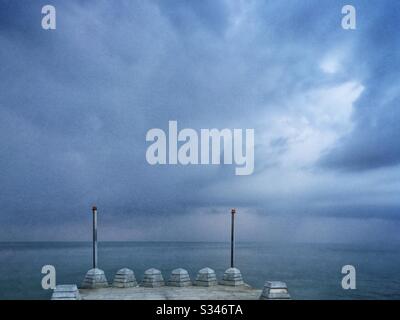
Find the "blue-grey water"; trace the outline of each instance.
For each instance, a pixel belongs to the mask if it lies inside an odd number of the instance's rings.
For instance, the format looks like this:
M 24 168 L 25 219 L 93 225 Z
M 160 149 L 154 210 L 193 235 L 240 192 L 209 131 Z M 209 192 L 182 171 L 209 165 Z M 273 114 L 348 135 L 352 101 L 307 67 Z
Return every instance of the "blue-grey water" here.
M 255 287 L 261 288 L 266 280 L 280 280 L 286 282 L 293 299 L 400 299 L 400 249 L 395 246 L 378 246 L 331 244 L 288 244 L 284 245 L 268 243 L 236 243 L 236 265 L 241 271 L 246 282 Z M 41 289 L 41 266 L 48 264 L 55 266 L 57 283 L 61 284 L 70 283 L 80 284 L 86 272 L 91 266 L 91 242 L 50 242 L 8 243 L 2 242 L 0 246 L 0 299 L 48 299 L 51 295 L 50 291 Z M 138 280 L 141 280 L 144 271 L 151 267 L 159 268 L 167 279 L 171 270 L 178 267 L 186 268 L 193 279 L 198 270 L 206 266 L 213 268 L 221 279 L 225 269 L 229 266 L 229 243 L 179 242 L 102 242 L 99 246 L 99 266 L 104 270 L 110 282 L 118 268 L 128 267 L 134 270 Z M 343 290 L 341 286 L 341 267 L 348 264 L 354 265 L 357 272 L 356 276 L 357 290 Z

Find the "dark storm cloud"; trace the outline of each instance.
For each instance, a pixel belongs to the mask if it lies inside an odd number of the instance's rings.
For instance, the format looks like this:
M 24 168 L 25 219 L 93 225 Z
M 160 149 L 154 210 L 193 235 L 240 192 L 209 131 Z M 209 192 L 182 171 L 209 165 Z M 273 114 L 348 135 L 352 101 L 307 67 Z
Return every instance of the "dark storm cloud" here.
M 348 66 L 349 70 L 353 70 L 359 74 L 366 88 L 361 98 L 356 103 L 356 109 L 354 117 L 356 128 L 347 136 L 321 160 L 322 164 L 332 168 L 347 170 L 367 170 L 396 165 L 400 163 L 400 146 L 398 142 L 400 134 L 400 127 L 398 123 L 400 116 L 399 104 L 400 100 L 399 86 L 400 60 L 398 53 L 400 49 L 397 33 L 399 26 L 400 4 L 386 2 L 379 5 L 375 2 L 373 6 L 360 3 L 360 19 L 361 29 L 355 43 L 355 49 L 353 55 L 353 64 Z M 367 19 L 367 11 L 370 18 Z
M 347 32 L 340 28 L 342 2 L 334 1 L 321 5 L 316 1 L 251 1 L 247 2 L 207 1 L 52 1 L 57 9 L 57 31 L 43 31 L 40 26 L 42 1 L 4 1 L 0 1 L 0 66 L 1 206 L 0 221 L 5 239 L 71 238 L 71 233 L 85 239 L 91 204 L 96 202 L 102 215 L 103 224 L 109 228 L 108 237 L 117 240 L 119 235 L 129 240 L 131 229 L 144 238 L 148 238 L 137 226 L 157 233 L 148 225 L 169 222 L 170 238 L 184 238 L 182 220 L 194 224 L 189 234 L 199 238 L 210 225 L 202 227 L 192 214 L 201 210 L 218 215 L 222 207 L 240 206 L 259 216 L 280 215 L 354 217 L 395 216 L 398 205 L 390 194 L 399 188 L 396 184 L 388 193 L 380 193 L 380 205 L 372 207 L 365 201 L 377 178 L 360 176 L 308 177 L 309 173 L 339 168 L 355 169 L 382 167 L 398 163 L 396 89 L 398 43 L 392 28 L 397 27 L 398 7 L 394 4 L 357 2 L 358 30 Z M 231 166 L 214 167 L 149 166 L 145 158 L 147 130 L 158 127 L 167 130 L 168 120 L 177 120 L 179 128 L 256 128 L 256 168 L 252 177 L 236 177 Z M 355 124 L 353 130 L 342 135 L 341 123 L 334 123 L 326 134 L 324 116 L 313 111 L 304 123 L 298 122 L 311 102 L 330 101 L 319 96 L 334 95 L 327 89 L 339 87 L 338 93 L 357 91 L 362 84 L 364 90 L 356 99 L 352 120 Z M 322 132 L 330 142 L 332 132 L 340 137 L 329 146 L 320 162 L 303 158 L 303 154 L 315 151 L 295 147 L 304 137 L 301 133 L 311 131 L 313 137 Z M 321 71 L 319 60 L 338 48 L 349 53 L 342 59 L 343 68 L 333 76 Z M 268 143 L 263 137 L 270 132 L 277 132 Z M 319 141 L 310 140 L 308 148 L 312 149 Z M 336 209 L 336 199 L 341 200 L 340 214 Z M 347 188 L 350 179 L 358 188 Z M 293 167 L 292 162 L 298 158 L 300 165 Z M 281 164 L 290 163 L 290 169 Z

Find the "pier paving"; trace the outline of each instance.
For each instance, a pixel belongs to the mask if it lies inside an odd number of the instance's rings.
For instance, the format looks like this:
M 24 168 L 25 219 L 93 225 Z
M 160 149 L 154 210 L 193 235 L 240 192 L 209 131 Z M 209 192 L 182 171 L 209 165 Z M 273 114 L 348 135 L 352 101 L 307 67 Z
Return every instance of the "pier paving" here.
M 261 294 L 262 290 L 254 289 L 247 285 L 233 286 L 216 285 L 211 287 L 189 286 L 191 287 L 172 287 L 168 286 L 155 288 L 140 287 L 122 288 L 115 288 L 111 287 L 94 289 L 78 289 L 83 300 L 258 300 Z

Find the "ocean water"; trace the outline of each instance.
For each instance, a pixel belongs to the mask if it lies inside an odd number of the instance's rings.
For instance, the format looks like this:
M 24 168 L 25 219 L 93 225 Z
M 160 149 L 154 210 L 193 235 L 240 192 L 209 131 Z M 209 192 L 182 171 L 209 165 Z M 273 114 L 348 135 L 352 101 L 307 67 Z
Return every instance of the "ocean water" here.
M 331 244 L 300 244 L 248 243 L 236 243 L 236 265 L 241 271 L 246 282 L 255 287 L 261 288 L 266 280 L 280 280 L 286 282 L 293 299 L 400 299 L 400 248 L 393 246 L 378 246 Z M 42 290 L 41 285 L 41 269 L 44 264 L 55 265 L 57 284 L 81 283 L 87 270 L 91 268 L 91 242 L 46 242 L 8 243 L 2 242 L 0 246 L 0 299 L 50 299 L 51 290 Z M 225 269 L 229 266 L 230 243 L 182 242 L 99 242 L 99 267 L 104 270 L 110 282 L 118 269 L 128 267 L 134 270 L 136 277 L 140 281 L 145 270 L 151 267 L 159 268 L 167 280 L 171 269 L 179 267 L 187 269 L 193 279 L 199 269 L 208 266 L 215 270 L 220 279 Z M 347 264 L 355 265 L 356 270 L 357 290 L 343 290 L 341 286 L 341 267 Z

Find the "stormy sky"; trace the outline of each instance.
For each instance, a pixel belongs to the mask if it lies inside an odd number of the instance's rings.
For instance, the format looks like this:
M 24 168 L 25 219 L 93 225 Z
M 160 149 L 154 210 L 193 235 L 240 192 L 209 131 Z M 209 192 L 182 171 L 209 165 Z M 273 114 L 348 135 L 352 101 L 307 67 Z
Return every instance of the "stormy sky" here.
M 400 137 L 399 38 L 400 4 L 395 1 L 288 1 L 241 0 L 237 1 L 155 1 L 0 1 L 0 240 L 90 240 L 91 206 L 95 203 L 99 209 L 99 238 L 105 240 L 176 240 L 219 241 L 228 240 L 230 207 L 238 207 L 237 224 L 238 240 L 328 242 L 400 242 Z M 168 131 L 168 120 L 177 120 L 179 128 L 251 128 L 255 130 L 255 170 L 251 176 L 236 176 L 232 165 L 187 166 L 177 165 L 150 166 L 146 161 L 146 132 L 153 127 Z M 357 12 L 357 30 L 343 30 L 341 7 L 346 4 L 355 5 Z M 57 30 L 43 30 L 41 8 L 47 4 L 55 5 L 57 12 Z

